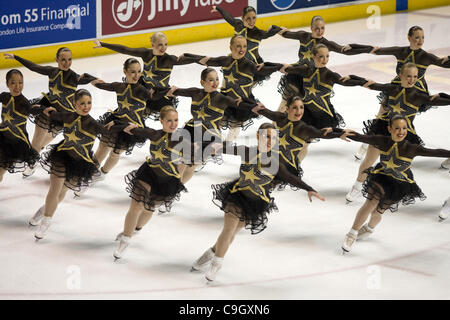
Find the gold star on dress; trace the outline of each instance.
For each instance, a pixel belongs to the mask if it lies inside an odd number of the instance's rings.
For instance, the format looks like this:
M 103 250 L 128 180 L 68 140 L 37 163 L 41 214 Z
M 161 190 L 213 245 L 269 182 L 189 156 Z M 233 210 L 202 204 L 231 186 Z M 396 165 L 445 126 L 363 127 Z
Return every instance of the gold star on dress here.
M 247 51 L 245 55 L 246 59 L 247 58 L 256 64 L 258 63 L 255 53 L 258 49 L 261 41 L 250 37 L 248 35 L 248 31 L 247 27 L 244 27 L 241 31 L 237 32 L 236 30 L 235 34 L 241 35 L 245 37 L 247 41 Z
M 300 43 L 299 51 L 298 53 L 299 59 L 298 63 L 302 65 L 306 64 L 312 67 L 314 66 L 314 61 L 312 57 L 311 51 L 314 46 L 316 43 L 316 39 L 312 38 L 307 44 Z
M 404 64 L 410 62 L 415 64 L 418 69 L 418 79 L 416 83 L 414 85 L 415 88 L 422 92 L 427 93 L 428 93 L 425 80 L 424 77 L 427 67 L 428 66 L 417 64 L 415 60 L 415 52 L 416 51 L 412 50 L 406 58 L 402 60 L 398 58 L 396 69 L 396 73 L 399 75 L 402 67 Z M 392 81 L 392 83 L 400 84 L 401 82 L 400 78 L 401 77 L 397 76 Z
M 282 127 L 276 126 L 279 131 L 280 140 L 279 138 L 280 153 L 282 158 L 293 167 L 297 169 L 297 157 L 299 153 L 307 142 L 298 137 L 293 134 L 294 122 L 289 121 Z
M 202 126 L 202 131 L 207 131 L 216 137 L 221 138 L 221 132 L 218 124 L 223 117 L 224 113 L 224 110 L 213 106 L 212 101 L 211 93 L 206 93 L 204 97 L 199 101 L 192 101 L 191 109 L 192 119 L 186 123 L 189 126 L 197 127 Z M 219 94 L 218 92 L 214 92 L 213 95 Z
M 172 69 L 173 68 L 166 68 L 158 67 L 158 59 L 161 59 L 165 56 L 154 56 L 150 61 L 144 62 L 143 79 L 149 88 L 154 87 L 167 87 L 168 85 Z
M 166 174 L 177 178 L 181 178 L 180 174 L 177 167 L 177 163 L 181 160 L 181 152 L 169 147 L 170 137 L 168 132 L 159 139 L 159 140 L 155 142 L 151 141 L 150 150 L 152 157 L 147 159 L 147 163 L 150 167 L 157 168 L 162 171 Z
M 64 122 L 64 140 L 62 144 L 57 148 L 58 151 L 63 150 L 70 150 L 78 154 L 82 158 L 86 161 L 91 163 L 95 163 L 91 157 L 90 152 L 95 141 L 97 135 L 92 134 L 87 131 L 83 129 L 82 117 L 78 115 L 74 114 L 75 118 L 73 122 L 69 123 Z
M 263 201 L 270 202 L 269 195 L 270 184 L 273 180 L 275 176 L 265 171 L 261 166 L 261 155 L 259 154 L 256 159 L 252 159 L 252 160 L 246 163 L 242 163 L 240 167 L 240 177 L 233 187 L 231 193 L 244 190 L 249 191 L 263 200 Z
M 125 89 L 121 92 L 117 94 L 117 98 L 118 108 L 112 112 L 116 117 L 120 118 L 125 119 L 126 122 L 130 122 L 135 124 L 142 128 L 144 125 L 142 118 L 146 107 L 146 101 L 142 99 L 136 97 L 133 93 L 133 89 L 141 85 L 137 84 L 128 84 Z
M 74 94 L 78 87 L 71 85 L 67 84 L 63 81 L 65 72 L 74 72 L 70 70 L 66 71 L 60 70 L 53 78 L 49 78 L 49 88 L 50 92 L 48 94 L 42 93 L 55 108 L 59 111 L 65 111 L 74 112 L 73 100 Z
M 238 61 L 234 59 L 232 63 L 228 66 L 222 68 L 225 80 L 224 87 L 220 90 L 224 93 L 232 93 L 236 99 L 241 98 L 248 98 L 250 95 L 250 91 L 253 84 L 253 75 L 246 74 L 240 71 Z
M 386 175 L 398 180 L 403 181 L 410 183 L 414 183 L 412 176 L 411 170 L 410 170 L 412 159 L 400 156 L 398 148 L 398 144 L 396 141 L 387 152 L 380 151 L 380 159 L 379 168 L 374 169 L 371 173 L 377 174 L 377 173 Z
M 26 133 L 26 125 L 28 118 L 28 116 L 22 113 L 16 108 L 16 104 L 15 100 L 12 95 L 7 104 L 2 106 L 2 116 L 3 122 L 0 126 L 0 131 L 7 131 L 13 135 L 26 143 L 31 147 L 28 137 Z
M 380 118 L 387 121 L 396 114 L 399 114 L 405 116 L 407 122 L 408 130 L 410 133 L 416 134 L 413 124 L 414 119 L 419 110 L 419 106 L 416 106 L 406 100 L 406 89 L 402 87 L 402 89 L 395 97 L 391 96 L 388 97 L 388 105 L 389 111 Z
M 331 118 L 333 115 L 330 105 L 329 98 L 332 92 L 332 86 L 328 84 L 321 82 L 320 75 L 320 69 L 316 68 L 313 74 L 308 78 L 304 78 L 304 87 L 305 91 L 304 104 L 310 108 L 319 109 L 328 114 Z

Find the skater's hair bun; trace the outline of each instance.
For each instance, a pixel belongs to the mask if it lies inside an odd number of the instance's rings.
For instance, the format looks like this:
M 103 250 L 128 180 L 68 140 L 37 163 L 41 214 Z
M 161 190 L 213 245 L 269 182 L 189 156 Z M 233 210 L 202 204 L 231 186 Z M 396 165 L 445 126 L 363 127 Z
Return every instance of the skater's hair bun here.
M 261 130 L 272 129 L 276 129 L 276 127 L 271 123 L 267 123 L 269 122 L 261 124 L 259 128 L 258 127 L 258 131 Z
M 393 116 L 392 116 L 389 121 L 389 126 L 392 127 L 393 123 L 398 120 L 402 120 L 406 121 L 406 117 L 402 115 L 398 114 L 397 114 Z
M 311 51 L 313 55 L 317 55 L 319 49 L 324 48 L 328 49 L 327 46 L 321 43 L 315 45 L 314 46 L 311 50 Z
M 7 84 L 8 82 L 14 74 L 19 74 L 23 79 L 23 74 L 17 69 L 13 69 L 9 70 L 6 74 L 6 80 Z
M 316 16 L 314 16 L 311 20 L 311 26 L 313 26 L 313 24 L 317 21 L 323 21 L 324 23 L 324 20 L 322 16 L 318 15 Z
M 137 59 L 133 58 L 129 58 L 123 63 L 125 64 L 123 66 L 126 71 L 130 66 L 131 65 L 135 63 L 138 63 L 140 66 L 140 63 Z
M 206 81 L 206 79 L 209 73 L 215 71 L 217 71 L 213 68 L 207 67 L 209 68 L 205 68 L 201 73 L 201 80 Z
M 414 26 L 410 28 L 408 32 L 408 36 L 411 36 L 409 37 L 413 36 L 414 32 L 418 30 L 422 30 L 423 32 L 423 28 L 419 26 Z
M 165 38 L 167 39 L 166 35 L 164 33 L 160 32 L 157 32 L 153 34 L 152 35 L 150 39 L 151 43 L 154 44 L 158 39 Z
M 406 69 L 408 69 L 413 68 L 418 69 L 416 65 L 414 63 L 410 62 L 404 64 L 403 65 L 400 70 L 400 74 L 403 74 Z
M 287 99 L 287 107 L 289 107 L 294 103 L 299 100 L 303 103 L 303 101 L 301 97 L 299 96 L 292 96 Z
M 91 95 L 89 91 L 85 89 L 79 89 L 75 92 L 74 97 L 74 101 L 77 101 L 82 98 L 82 97 L 87 95 L 87 96 L 91 97 Z
M 173 112 L 177 112 L 177 111 L 173 106 L 167 105 L 169 106 L 164 106 L 160 111 L 160 118 L 161 120 L 165 119 L 165 118 L 167 115 L 169 113 L 173 111 Z
M 255 12 L 256 15 L 256 11 L 254 7 L 250 6 L 247 6 L 243 8 L 242 17 L 246 17 L 244 16 L 250 12 Z
M 243 36 L 239 34 L 235 34 L 230 40 L 230 45 L 234 45 L 233 44 L 235 40 L 235 39 L 240 38 L 244 39 L 245 40 L 247 39 Z
M 56 54 L 56 58 L 58 59 L 61 53 L 64 52 L 70 52 L 72 51 L 68 48 L 66 47 L 62 47 L 58 49 Z

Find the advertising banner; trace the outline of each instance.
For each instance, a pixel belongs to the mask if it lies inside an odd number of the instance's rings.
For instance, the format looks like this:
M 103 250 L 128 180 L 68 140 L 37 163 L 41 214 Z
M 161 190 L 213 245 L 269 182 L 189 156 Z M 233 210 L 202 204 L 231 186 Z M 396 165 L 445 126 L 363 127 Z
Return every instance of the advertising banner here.
M 195 22 L 222 19 L 220 14 L 210 12 L 213 5 L 219 6 L 229 12 L 234 16 L 240 16 L 242 12 L 243 7 L 248 4 L 247 0 L 143 0 L 102 0 L 102 35 L 106 35 L 150 29 L 167 26 L 171 26 Z
M 337 4 L 350 3 L 358 0 L 257 0 L 257 10 L 259 14 L 277 12 L 289 10 L 309 8 L 319 6 Z
M 12 1 L 1 7 L 0 16 L 0 49 L 6 49 L 70 41 L 94 38 L 96 37 L 96 0 L 41 0 L 37 1 Z

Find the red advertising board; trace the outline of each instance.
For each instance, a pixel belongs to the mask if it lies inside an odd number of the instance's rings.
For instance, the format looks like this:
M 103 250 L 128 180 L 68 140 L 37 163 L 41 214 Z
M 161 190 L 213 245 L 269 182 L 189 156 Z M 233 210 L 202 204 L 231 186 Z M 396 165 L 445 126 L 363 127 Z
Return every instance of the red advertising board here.
M 107 35 L 148 29 L 182 24 L 196 22 L 221 19 L 221 14 L 210 12 L 213 5 L 219 6 L 229 12 L 234 16 L 240 16 L 242 12 L 243 7 L 248 4 L 248 0 L 102 0 L 102 34 Z

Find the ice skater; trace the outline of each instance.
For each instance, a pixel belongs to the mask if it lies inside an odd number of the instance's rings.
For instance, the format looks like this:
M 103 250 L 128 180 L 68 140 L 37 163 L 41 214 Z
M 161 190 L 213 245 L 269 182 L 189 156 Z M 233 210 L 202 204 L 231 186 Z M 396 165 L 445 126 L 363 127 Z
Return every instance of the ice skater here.
M 356 133 L 349 133 L 348 138 L 352 140 L 370 144 L 380 150 L 380 161 L 377 165 L 366 170 L 367 177 L 363 184 L 362 191 L 366 201 L 358 211 L 351 229 L 346 236 L 342 248 L 343 252 L 350 252 L 357 239 L 362 239 L 371 235 L 377 225 L 381 222 L 383 213 L 388 209 L 392 212 L 398 211 L 399 202 L 405 205 L 414 204 L 416 197 L 424 201 L 426 197 L 415 181 L 411 168 L 411 164 L 415 156 L 438 157 L 450 157 L 450 150 L 438 149 L 429 149 L 417 144 L 410 143 L 406 138 L 408 133 L 408 119 L 402 115 L 395 115 L 390 119 L 388 130 L 391 136 L 379 135 L 363 135 Z M 365 223 L 370 215 L 369 222 Z

